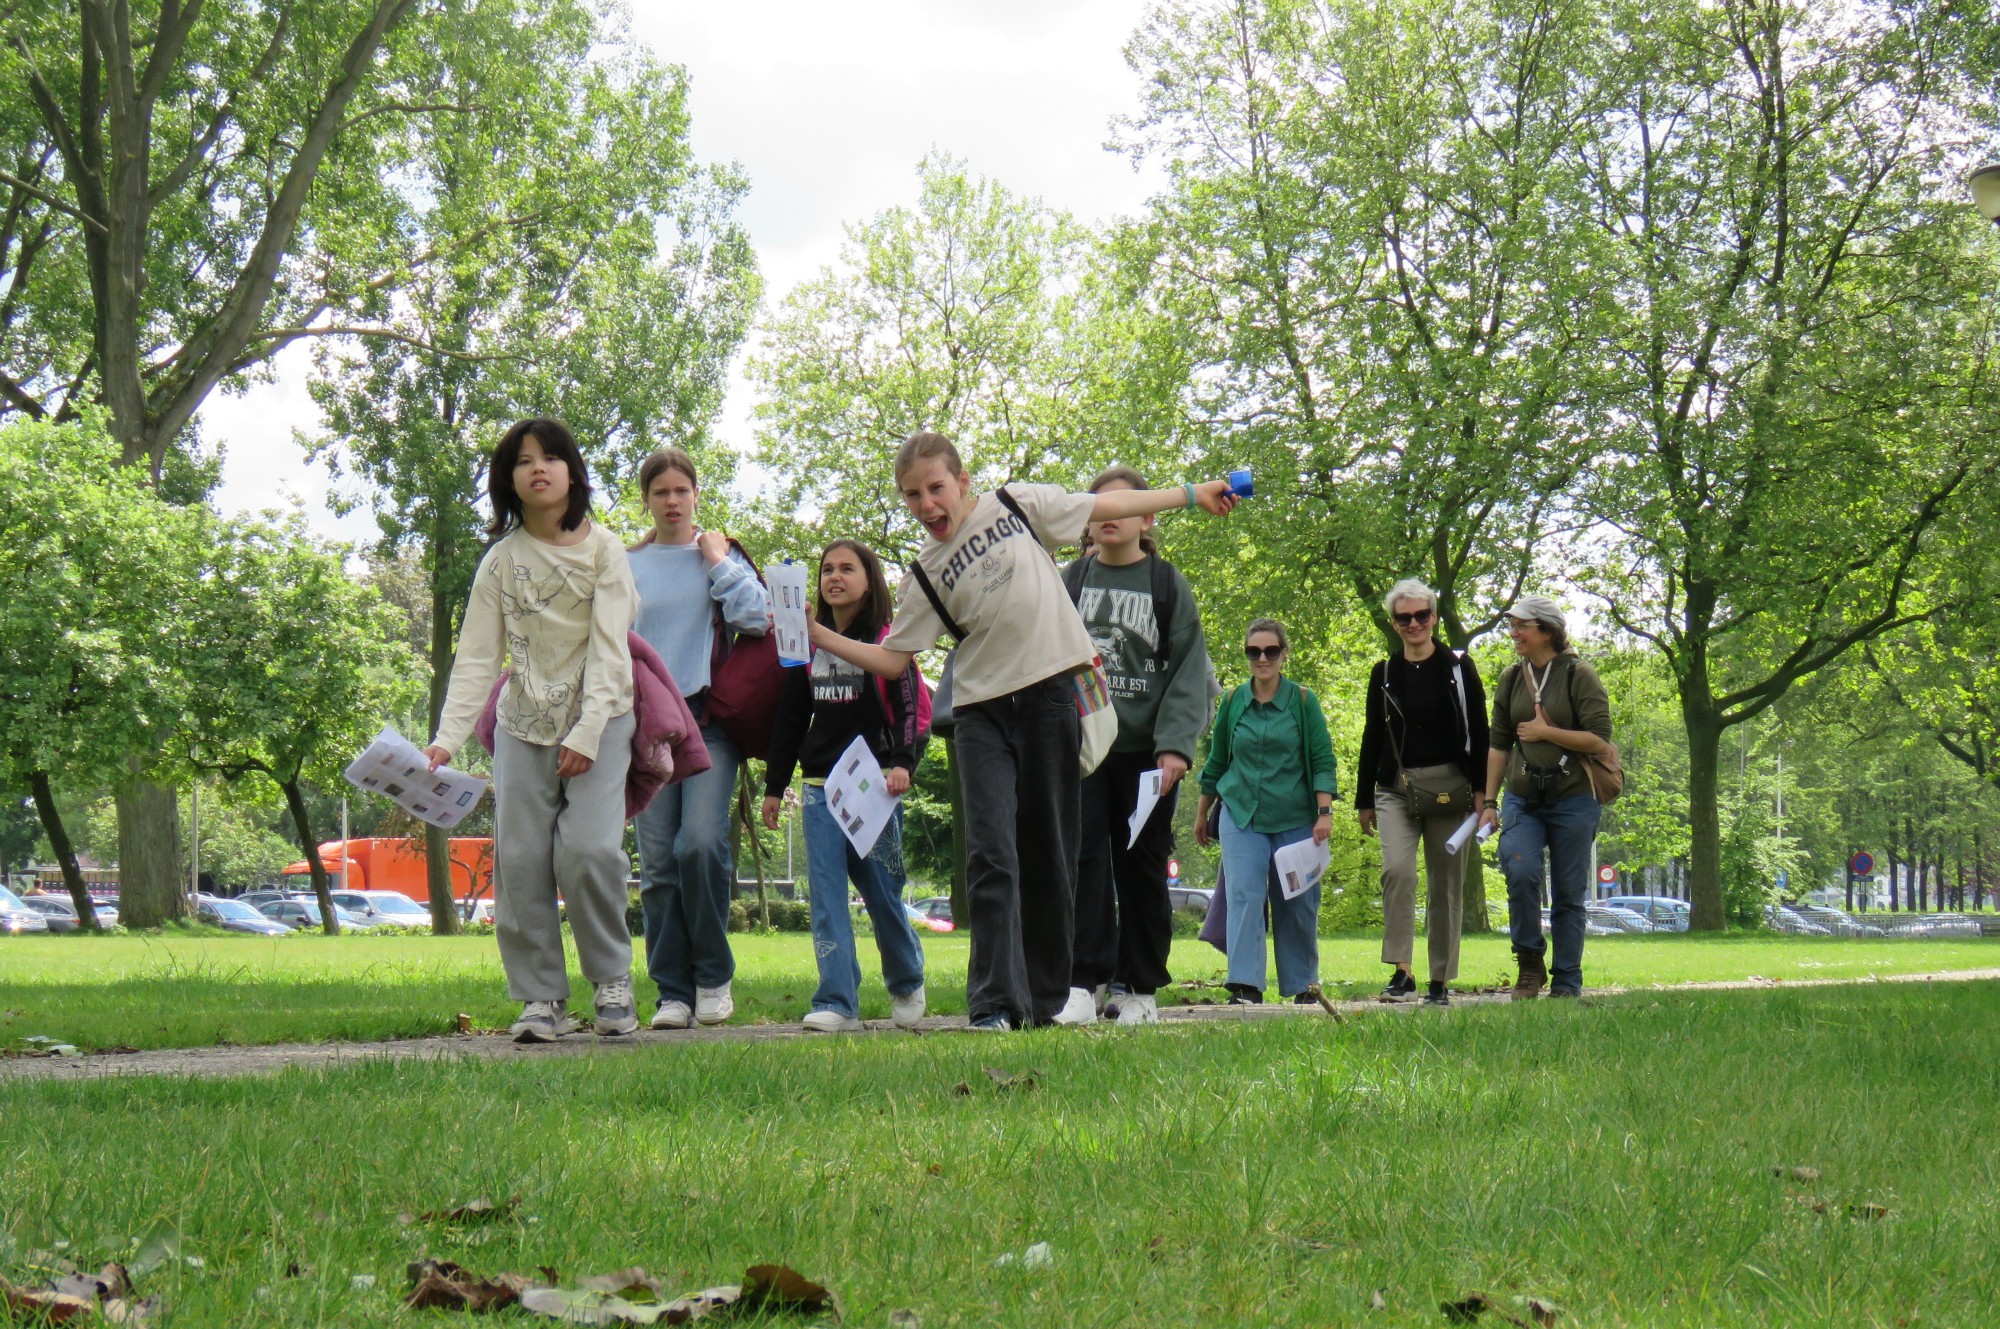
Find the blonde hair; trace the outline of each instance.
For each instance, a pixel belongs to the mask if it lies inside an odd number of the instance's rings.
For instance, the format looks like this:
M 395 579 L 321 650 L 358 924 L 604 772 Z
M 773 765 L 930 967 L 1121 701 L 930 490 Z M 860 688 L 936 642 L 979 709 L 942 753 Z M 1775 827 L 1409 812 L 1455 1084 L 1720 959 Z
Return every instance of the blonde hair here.
M 955 477 L 964 474 L 963 461 L 957 448 L 950 438 L 940 433 L 925 431 L 911 434 L 900 446 L 895 458 L 894 479 L 899 488 L 905 475 L 920 464 L 933 459 L 942 458 L 947 462 L 949 472 Z

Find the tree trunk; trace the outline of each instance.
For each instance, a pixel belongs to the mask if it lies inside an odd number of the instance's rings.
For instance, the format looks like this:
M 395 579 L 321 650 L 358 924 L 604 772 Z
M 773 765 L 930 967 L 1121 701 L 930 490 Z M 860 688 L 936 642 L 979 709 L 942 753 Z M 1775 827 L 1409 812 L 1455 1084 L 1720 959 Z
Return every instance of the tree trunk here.
M 1484 875 L 1484 859 L 1477 841 L 1465 846 L 1471 857 L 1465 868 L 1461 916 L 1461 934 L 1492 932 L 1492 923 L 1488 913 Z
M 280 781 L 310 873 L 315 897 L 321 912 L 323 932 L 331 937 L 341 935 L 338 914 L 330 896 L 330 882 L 310 820 L 310 816 L 298 780 Z
M 967 850 L 964 797 L 955 745 L 950 739 L 944 739 L 943 747 L 950 775 L 947 784 L 951 815 L 952 869 L 949 891 L 954 931 L 970 936 L 970 917 L 966 891 L 966 868 Z
M 1705 705 L 1695 705 L 1684 694 L 1682 707 L 1689 754 L 1689 816 L 1691 833 L 1690 928 L 1694 931 L 1721 931 L 1727 926 L 1720 869 L 1720 834 L 1717 796 L 1721 727 Z
M 48 775 L 44 770 L 30 773 L 31 794 L 40 820 L 62 872 L 63 878 L 83 930 L 97 931 L 99 926 L 94 911 L 94 906 L 85 886 L 72 844 L 60 816 Z
M 150 928 L 187 915 L 185 884 L 181 877 L 181 852 L 176 789 L 135 778 L 115 788 L 115 799 L 118 816 L 118 833 L 121 922 L 131 927 Z
M 430 732 L 435 735 L 444 705 L 453 658 L 452 617 L 449 599 L 439 593 L 440 574 L 435 533 L 432 540 L 431 587 L 431 630 L 429 648 L 430 677 L 427 713 Z M 425 826 L 426 884 L 434 935 L 451 935 L 461 931 L 451 878 L 450 837 L 445 827 Z

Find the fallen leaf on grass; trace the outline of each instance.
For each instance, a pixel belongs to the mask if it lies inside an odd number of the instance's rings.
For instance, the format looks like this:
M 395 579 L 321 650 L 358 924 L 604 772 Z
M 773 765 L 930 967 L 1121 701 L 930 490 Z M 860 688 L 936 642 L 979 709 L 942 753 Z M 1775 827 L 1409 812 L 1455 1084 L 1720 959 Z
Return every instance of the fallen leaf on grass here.
M 1821 1180 L 1822 1173 L 1816 1168 L 1804 1166 L 1791 1166 L 1775 1165 L 1770 1168 L 1770 1174 L 1775 1177 L 1806 1183 L 1815 1183 Z
M 999 1089 L 1005 1090 L 1038 1088 L 1043 1077 L 1041 1072 L 1033 1069 L 1017 1074 L 1011 1074 L 999 1068 L 987 1067 L 985 1073 Z
M 904 1308 L 890 1310 L 887 1321 L 888 1329 L 921 1329 L 921 1320 L 915 1311 Z
M 483 1197 L 453 1208 L 412 1214 L 407 1212 L 398 1215 L 398 1222 L 406 1226 L 419 1222 L 471 1223 L 478 1222 L 495 1222 L 512 1219 L 521 1199 L 521 1195 L 517 1194 L 499 1203 Z
M 461 1012 L 456 1014 L 456 1024 L 458 1032 L 462 1034 L 470 1034 L 473 1029 L 473 1018 L 469 1013 Z
M 630 1324 L 647 1325 L 659 1323 L 678 1325 L 701 1319 L 736 1305 L 742 1290 L 734 1285 L 707 1289 L 666 1303 L 637 1303 L 602 1292 L 551 1288 L 532 1289 L 523 1293 L 518 1304 L 527 1311 L 568 1323 L 601 1326 Z
M 645 1269 L 636 1266 L 616 1273 L 578 1277 L 575 1283 L 580 1290 L 606 1293 L 620 1297 L 628 1297 L 635 1293 L 646 1293 L 649 1300 L 660 1300 L 664 1294 L 663 1281 L 649 1274 Z
M 129 1283 L 123 1284 L 122 1295 L 107 1295 L 115 1285 L 101 1276 L 67 1274 L 57 1288 L 22 1288 L 0 1278 L 0 1307 L 6 1308 L 8 1319 L 21 1318 L 49 1324 L 88 1323 L 95 1321 L 116 1325 L 145 1326 L 157 1319 L 163 1306 L 159 1297 L 132 1300 Z
M 1378 1311 L 1386 1309 L 1386 1288 L 1378 1288 L 1372 1292 L 1370 1299 L 1370 1308 Z
M 412 1286 L 404 1301 L 406 1308 L 463 1310 L 478 1313 L 494 1311 L 518 1303 L 525 1291 L 545 1285 L 541 1279 L 514 1273 L 502 1273 L 489 1278 L 479 1276 L 450 1261 L 422 1260 L 408 1265 L 408 1273 Z
M 746 1309 L 765 1307 L 790 1311 L 815 1312 L 825 1307 L 832 1298 L 827 1288 L 810 1280 L 785 1265 L 754 1265 L 746 1269 L 740 1297 Z
M 1491 1314 L 1507 1324 L 1523 1329 L 1530 1329 L 1530 1324 L 1546 1327 L 1555 1325 L 1563 1312 L 1560 1306 L 1543 1298 L 1534 1296 L 1515 1296 L 1512 1303 L 1525 1310 L 1530 1318 L 1525 1320 L 1506 1311 L 1489 1294 L 1474 1292 L 1455 1302 L 1441 1303 L 1441 1308 L 1447 1319 L 1454 1323 L 1474 1323 L 1484 1315 Z
M 180 1252 L 183 1237 L 175 1227 L 162 1221 L 156 1223 L 140 1241 L 127 1266 L 132 1277 L 142 1277 L 174 1259 Z
M 1872 1202 L 1863 1202 L 1847 1204 L 1845 1211 L 1848 1217 L 1876 1220 L 1887 1218 L 1891 1212 L 1886 1206 Z
M 941 1177 L 944 1172 L 942 1165 L 934 1162 L 928 1165 L 925 1172 L 930 1176 L 935 1177 Z
M 954 1086 L 953 1092 L 954 1096 L 965 1097 L 970 1095 L 972 1091 L 969 1083 L 961 1081 Z

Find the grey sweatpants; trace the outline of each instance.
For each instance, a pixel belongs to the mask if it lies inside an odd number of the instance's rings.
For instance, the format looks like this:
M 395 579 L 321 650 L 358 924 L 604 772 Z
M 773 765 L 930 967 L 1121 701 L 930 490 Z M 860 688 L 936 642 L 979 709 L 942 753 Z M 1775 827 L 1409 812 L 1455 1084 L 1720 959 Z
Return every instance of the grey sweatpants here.
M 594 984 L 630 977 L 633 951 L 626 915 L 629 859 L 623 848 L 625 790 L 635 720 L 629 711 L 606 724 L 592 769 L 580 776 L 560 781 L 555 774 L 561 748 L 526 743 L 501 730 L 496 731 L 493 770 L 496 836 L 495 929 L 511 998 L 521 1001 L 567 1001 L 569 990 L 557 900 L 563 901 L 585 979 Z
M 1418 850 L 1422 848 L 1427 882 L 1427 923 L 1429 979 L 1448 982 L 1458 976 L 1463 878 L 1470 855 L 1480 852 L 1476 842 L 1470 842 L 1455 856 L 1448 851 L 1447 842 L 1459 823 L 1451 818 L 1412 819 L 1406 799 L 1395 790 L 1377 788 L 1375 798 L 1382 863 L 1382 894 L 1384 918 L 1383 963 L 1411 965 L 1413 953 Z M 1418 778 L 1445 778 L 1457 768 L 1440 766 L 1414 768 Z

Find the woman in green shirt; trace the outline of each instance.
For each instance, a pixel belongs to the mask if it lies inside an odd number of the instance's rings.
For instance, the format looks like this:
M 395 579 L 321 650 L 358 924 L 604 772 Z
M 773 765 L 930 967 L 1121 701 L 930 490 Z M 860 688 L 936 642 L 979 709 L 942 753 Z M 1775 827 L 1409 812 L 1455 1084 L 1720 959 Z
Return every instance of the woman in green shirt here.
M 1232 1004 L 1261 1003 L 1266 980 L 1264 904 L 1269 899 L 1280 995 L 1299 999 L 1318 983 L 1317 915 L 1320 892 L 1317 883 L 1287 900 L 1272 863 L 1276 851 L 1309 838 L 1323 845 L 1331 833 L 1330 809 L 1337 792 L 1334 759 L 1324 713 L 1313 693 L 1282 676 L 1289 643 L 1283 624 L 1264 617 L 1249 624 L 1244 647 L 1252 678 L 1223 697 L 1202 776 L 1195 837 L 1206 846 L 1210 811 L 1220 799 L 1219 827 L 1227 909 L 1228 986 Z

